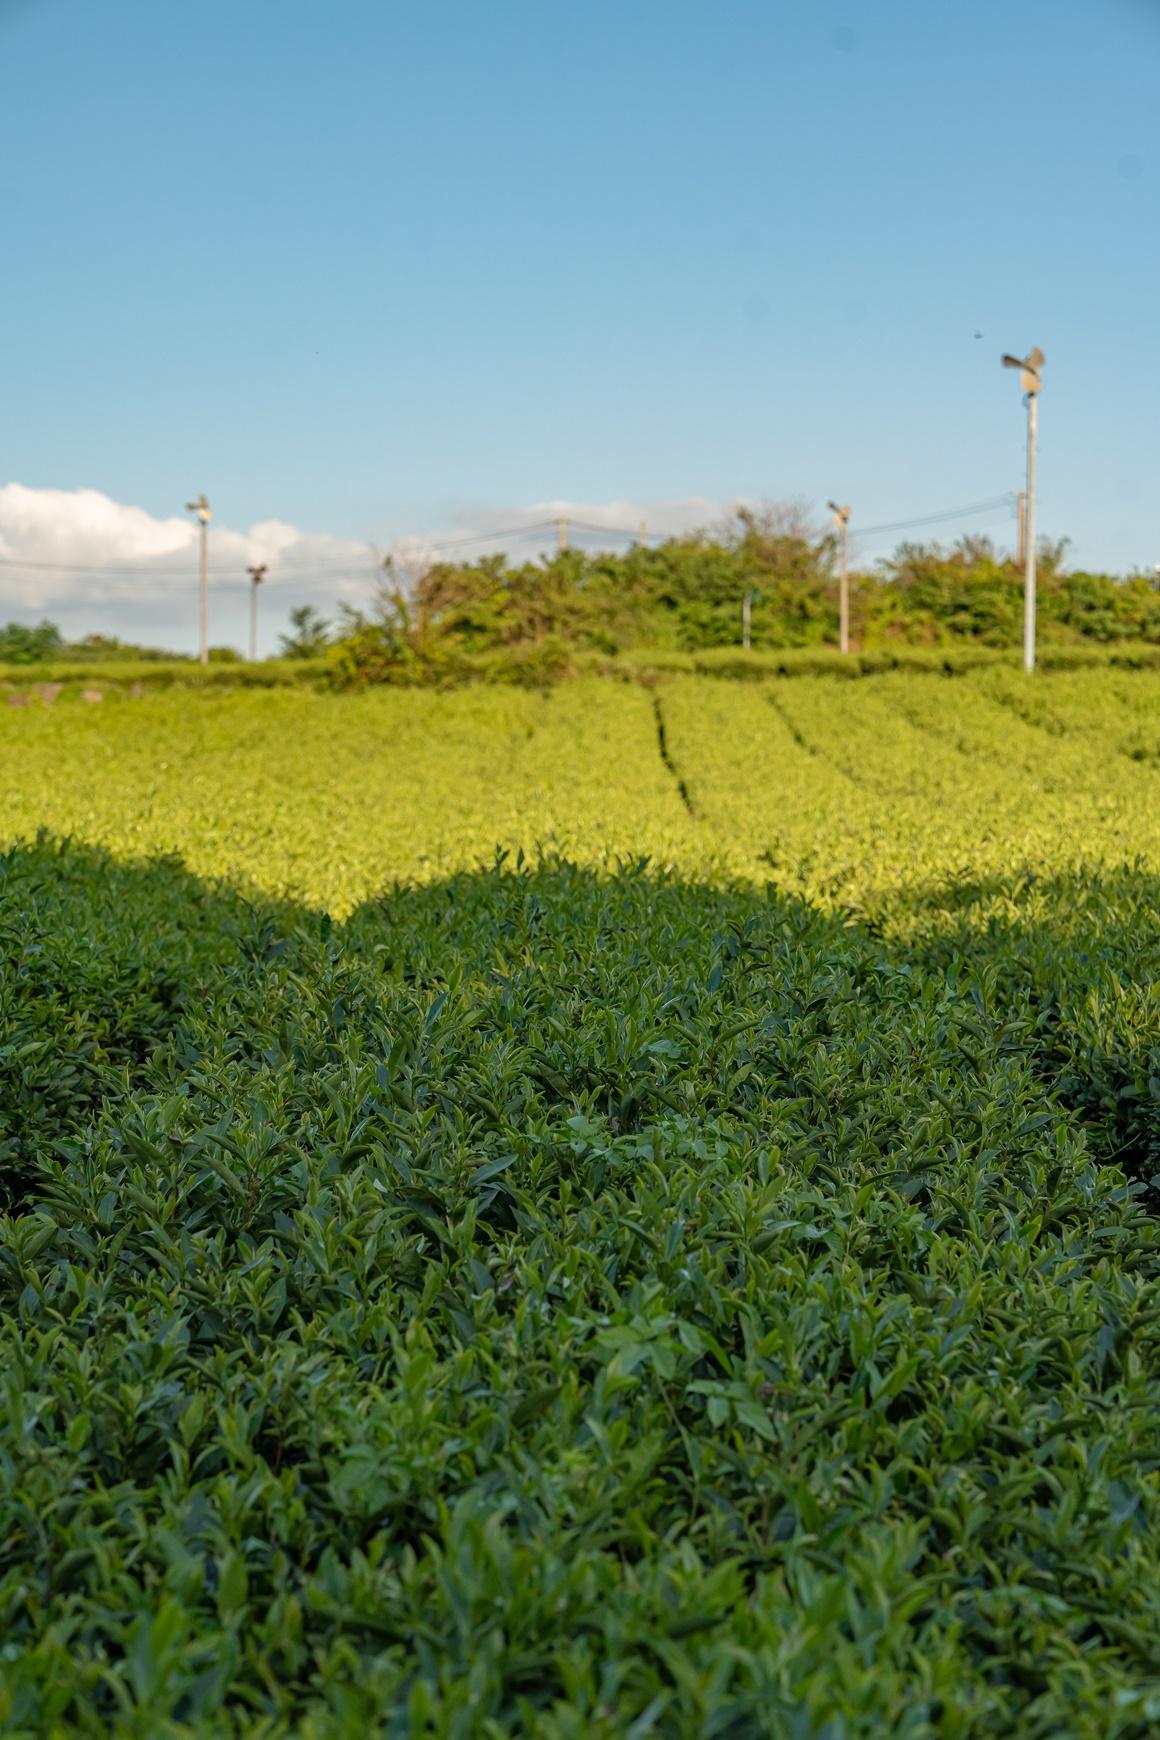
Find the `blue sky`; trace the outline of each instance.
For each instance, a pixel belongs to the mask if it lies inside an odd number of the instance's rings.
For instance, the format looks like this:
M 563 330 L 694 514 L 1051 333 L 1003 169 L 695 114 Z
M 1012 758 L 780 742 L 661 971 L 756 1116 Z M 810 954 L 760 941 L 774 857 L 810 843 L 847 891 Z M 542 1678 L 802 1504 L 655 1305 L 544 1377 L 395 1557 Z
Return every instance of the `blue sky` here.
M 1023 423 L 1015 377 L 1000 373 L 998 353 L 1039 343 L 1048 355 L 1041 411 L 1041 530 L 1073 537 L 1075 561 L 1125 570 L 1158 561 L 1160 269 L 1160 0 L 883 0 L 883 4 L 551 3 L 200 0 L 196 7 L 129 0 L 0 0 L 0 217 L 3 221 L 5 340 L 0 350 L 0 480 L 28 491 L 96 491 L 165 522 L 202 488 L 215 504 L 215 530 L 278 521 L 329 539 L 376 542 L 496 523 L 554 501 L 665 523 L 733 498 L 840 496 L 865 525 L 984 499 L 1021 485 Z M 49 495 L 9 536 L 9 551 L 111 557 L 48 522 L 68 501 Z M 61 611 L 61 579 L 30 572 L 7 614 Z M 134 611 L 90 589 L 92 611 Z M 69 607 L 84 614 L 87 580 L 78 575 Z

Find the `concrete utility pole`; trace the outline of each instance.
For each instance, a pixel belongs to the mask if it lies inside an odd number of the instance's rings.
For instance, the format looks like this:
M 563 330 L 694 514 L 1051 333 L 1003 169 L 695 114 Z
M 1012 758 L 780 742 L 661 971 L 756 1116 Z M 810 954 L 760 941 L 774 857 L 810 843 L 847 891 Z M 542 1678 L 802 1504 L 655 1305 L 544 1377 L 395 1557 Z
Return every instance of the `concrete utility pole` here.
M 639 524 L 639 543 L 642 548 L 646 547 L 647 543 L 647 521 L 642 519 Z
M 257 609 L 258 589 L 264 578 L 267 571 L 266 563 L 247 567 L 246 571 L 251 579 L 250 646 L 250 662 L 257 662 Z
M 833 512 L 835 525 L 840 529 L 840 574 L 839 597 L 840 630 L 839 637 L 841 654 L 849 653 L 849 595 L 848 572 L 848 524 L 851 511 L 850 503 L 840 506 L 831 500 L 827 505 Z
M 746 590 L 743 596 L 742 617 L 742 648 L 747 651 L 751 649 L 751 610 L 753 594 L 751 590 Z
M 561 515 L 557 520 L 558 536 L 558 546 L 561 553 L 567 549 L 567 518 Z
M 200 562 L 199 658 L 203 666 L 208 663 L 207 579 L 207 534 L 208 522 L 212 515 L 206 496 L 202 493 L 195 501 L 186 504 L 186 509 L 197 516 L 200 527 Z
M 1035 346 L 1024 359 L 1006 353 L 1001 357 L 1002 367 L 1020 369 L 1020 380 L 1027 408 L 1027 475 L 1024 532 L 1025 594 L 1024 603 L 1024 643 L 1023 662 L 1025 671 L 1029 673 L 1035 669 L 1036 645 L 1036 480 L 1037 406 L 1045 355 Z

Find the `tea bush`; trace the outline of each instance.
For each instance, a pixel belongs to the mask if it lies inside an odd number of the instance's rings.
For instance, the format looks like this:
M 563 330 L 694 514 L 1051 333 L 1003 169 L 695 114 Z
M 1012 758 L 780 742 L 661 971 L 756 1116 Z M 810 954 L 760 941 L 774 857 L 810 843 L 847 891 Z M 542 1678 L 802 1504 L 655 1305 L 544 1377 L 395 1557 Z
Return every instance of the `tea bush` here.
M 550 691 L 220 693 L 0 714 L 11 779 L 0 797 L 0 1155 L 0 1730 L 7 1736 L 544 1736 L 1149 1736 L 1160 1722 L 1160 1239 L 1154 1214 L 1160 1123 L 1160 847 L 1155 674 L 1079 670 L 1026 687 L 989 668 L 953 684 L 912 676 L 754 686 L 680 674 L 650 690 L 591 679 Z

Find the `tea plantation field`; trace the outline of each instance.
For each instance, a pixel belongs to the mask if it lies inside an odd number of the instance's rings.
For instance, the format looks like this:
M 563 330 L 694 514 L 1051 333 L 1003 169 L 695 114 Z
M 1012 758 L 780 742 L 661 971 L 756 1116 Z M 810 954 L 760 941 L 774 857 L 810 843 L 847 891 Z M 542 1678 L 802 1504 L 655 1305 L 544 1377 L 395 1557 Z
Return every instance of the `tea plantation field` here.
M 1091 669 L 1036 678 L 995 667 L 962 677 L 566 683 L 550 692 L 218 690 L 0 710 L 0 1726 L 5 1739 L 114 1735 L 142 1740 L 588 1737 L 1153 1736 L 1160 1717 L 1160 673 Z

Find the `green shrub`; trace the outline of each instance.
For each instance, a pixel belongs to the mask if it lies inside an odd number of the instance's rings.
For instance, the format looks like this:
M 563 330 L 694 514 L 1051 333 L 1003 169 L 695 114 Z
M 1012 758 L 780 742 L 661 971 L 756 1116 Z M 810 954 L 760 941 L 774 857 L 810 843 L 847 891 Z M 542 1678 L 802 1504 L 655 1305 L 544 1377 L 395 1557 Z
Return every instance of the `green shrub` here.
M 0 627 L 0 662 L 19 666 L 39 663 L 53 657 L 62 644 L 58 627 L 50 622 L 43 621 L 35 626 L 12 622 Z
M 7 765 L 0 895 L 0 1723 L 6 1737 L 335 1740 L 357 1734 L 530 1735 L 1016 1735 L 1145 1740 L 1158 1720 L 1160 1185 L 1158 674 L 1101 663 L 1028 683 L 1010 657 L 944 682 L 945 648 L 918 649 L 873 681 L 715 681 L 676 666 L 656 682 L 489 683 L 487 650 L 457 692 L 177 689 L 106 707 L 0 709 Z
M 667 1732 L 704 1732 L 724 1708 L 738 1732 L 842 1731 L 855 1736 L 944 1730 L 1123 1736 L 1142 1733 L 1157 1615 L 1155 1231 L 1118 1172 L 1094 1166 L 1078 1125 L 1038 1077 L 1035 1014 L 957 966 L 928 971 L 784 898 L 697 888 L 639 871 L 604 879 L 563 864 L 462 878 L 370 903 L 344 927 L 200 889 L 171 867 L 120 873 L 98 858 L 38 847 L 5 866 L 56 941 L 54 969 L 28 985 L 18 1043 L 56 1043 L 60 972 L 101 999 L 99 958 L 148 983 L 158 954 L 140 919 L 164 911 L 173 954 L 164 1008 L 150 992 L 131 1062 L 102 1058 L 96 1092 L 52 1107 L 17 1214 L 0 1220 L 4 1417 L 1 1707 L 6 1733 L 331 1736 L 364 1732 L 621 1733 L 663 1714 Z M 8 973 L 26 956 L 13 930 L 2 939 Z

